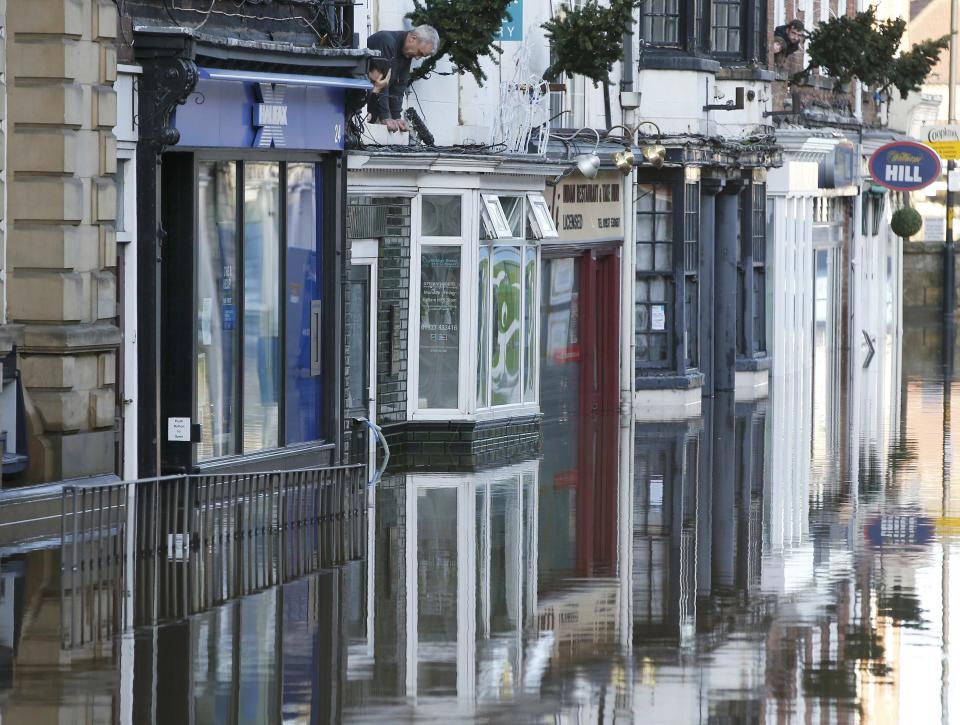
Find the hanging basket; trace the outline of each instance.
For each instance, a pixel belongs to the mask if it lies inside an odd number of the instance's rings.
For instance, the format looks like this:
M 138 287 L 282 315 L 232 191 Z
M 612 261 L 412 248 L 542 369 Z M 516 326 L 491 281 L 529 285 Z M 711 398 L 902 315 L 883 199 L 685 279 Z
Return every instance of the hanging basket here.
M 905 207 L 896 211 L 892 216 L 890 224 L 890 228 L 896 235 L 907 239 L 919 232 L 922 226 L 922 217 L 916 210 L 910 207 Z

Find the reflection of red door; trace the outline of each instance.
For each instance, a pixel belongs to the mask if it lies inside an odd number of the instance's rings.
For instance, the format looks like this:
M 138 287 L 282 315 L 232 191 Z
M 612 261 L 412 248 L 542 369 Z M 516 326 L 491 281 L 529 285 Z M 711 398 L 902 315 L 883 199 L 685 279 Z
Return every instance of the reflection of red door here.
M 589 251 L 581 257 L 580 340 L 581 357 L 580 378 L 580 393 L 579 470 L 576 511 L 577 523 L 577 567 L 582 575 L 589 575 L 598 569 L 612 573 L 615 561 L 617 534 L 618 419 L 619 405 L 619 256 L 615 250 Z

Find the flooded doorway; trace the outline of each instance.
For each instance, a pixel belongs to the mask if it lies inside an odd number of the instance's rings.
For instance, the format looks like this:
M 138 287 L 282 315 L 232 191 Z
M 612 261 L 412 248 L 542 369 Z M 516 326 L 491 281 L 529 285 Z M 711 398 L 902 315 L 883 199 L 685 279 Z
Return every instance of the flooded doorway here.
M 347 405 L 348 417 L 364 417 L 375 424 L 376 404 L 377 320 L 375 315 L 377 296 L 378 244 L 373 240 L 353 241 L 352 260 L 347 288 L 348 328 L 347 364 L 348 370 Z M 375 468 L 375 441 L 372 432 L 365 428 L 358 436 L 364 441 L 361 445 L 362 450 L 355 459 L 360 462 L 367 461 L 371 471 Z
M 544 251 L 541 314 L 541 407 L 544 417 L 544 459 L 542 469 L 541 511 L 547 516 L 575 512 L 577 535 L 567 542 L 542 542 L 541 551 L 564 555 L 547 568 L 567 569 L 572 565 L 583 575 L 610 568 L 616 551 L 616 486 L 606 484 L 617 480 L 617 459 L 619 258 L 614 248 L 553 254 Z M 562 536 L 561 532 L 540 532 L 546 536 Z

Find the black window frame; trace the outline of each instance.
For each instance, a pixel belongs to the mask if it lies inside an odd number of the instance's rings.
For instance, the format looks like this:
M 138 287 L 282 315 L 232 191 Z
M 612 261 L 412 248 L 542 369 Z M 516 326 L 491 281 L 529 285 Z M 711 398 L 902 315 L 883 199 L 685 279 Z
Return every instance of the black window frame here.
M 751 172 L 738 196 L 740 219 L 737 301 L 737 354 L 739 358 L 753 359 L 767 357 L 767 334 L 766 287 L 768 283 L 766 271 L 766 231 L 767 205 L 766 182 L 753 179 Z
M 198 388 L 196 365 L 197 340 L 195 327 L 198 307 L 196 268 L 199 238 L 198 187 L 200 164 L 210 162 L 236 162 L 237 187 L 236 216 L 237 254 L 235 283 L 241 352 L 237 361 L 237 452 L 199 461 L 196 443 L 170 443 L 165 440 L 166 425 L 162 426 L 161 460 L 164 471 L 213 470 L 247 470 L 263 460 L 272 469 L 289 467 L 283 459 L 289 458 L 295 468 L 309 464 L 301 456 L 309 456 L 313 462 L 333 463 L 334 449 L 340 438 L 339 409 L 343 400 L 337 382 L 342 370 L 341 282 L 338 272 L 344 229 L 341 211 L 346 167 L 338 154 L 295 151 L 229 149 L 187 149 L 163 155 L 164 188 L 176 188 L 176 198 L 164 198 L 166 239 L 162 261 L 164 269 L 163 291 L 164 313 L 161 317 L 169 330 L 162 335 L 161 378 L 163 382 L 162 420 L 169 416 L 189 417 L 195 425 Z M 243 398 L 244 182 L 245 163 L 279 163 L 280 248 L 278 254 L 280 299 L 278 327 L 281 339 L 276 363 L 279 369 L 278 431 L 277 446 L 243 452 Z M 318 185 L 316 204 L 321 217 L 317 246 L 319 251 L 318 272 L 322 344 L 319 377 L 320 384 L 319 439 L 288 443 L 286 421 L 287 263 L 287 164 L 313 164 Z M 330 459 L 317 458 L 318 450 L 330 450 Z M 189 309 L 189 320 L 183 318 Z
M 667 360 L 652 361 L 635 359 L 635 372 L 638 377 L 661 374 L 684 376 L 699 370 L 700 360 L 699 320 L 700 304 L 699 263 L 699 230 L 700 196 L 699 181 L 688 180 L 683 169 L 673 169 L 666 171 L 638 170 L 635 208 L 638 216 L 644 213 L 639 211 L 640 187 L 652 185 L 669 188 L 672 202 L 670 217 L 672 228 L 668 234 L 671 253 L 670 271 L 657 272 L 639 269 L 636 265 L 634 272 L 638 283 L 648 277 L 663 276 L 667 278 L 667 302 L 665 306 L 667 349 Z M 688 305 L 687 291 L 695 288 L 696 305 Z M 639 307 L 644 301 L 634 299 L 635 314 L 639 314 Z M 640 238 L 638 222 L 636 245 L 648 243 Z M 637 329 L 634 335 L 638 337 L 645 332 Z M 638 249 L 637 264 L 641 258 Z M 655 239 L 653 244 L 664 241 Z M 690 355 L 692 345 L 695 354 Z
M 768 66 L 767 49 L 767 3 L 762 0 L 681 0 L 677 0 L 678 15 L 648 11 L 647 6 L 653 7 L 650 2 L 641 4 L 639 10 L 638 34 L 641 44 L 641 64 L 644 53 L 663 54 L 683 54 L 711 58 L 726 64 L 754 64 L 764 67 Z M 719 50 L 714 47 L 713 38 L 715 28 L 712 21 L 715 4 L 728 4 L 739 4 L 738 13 L 739 44 L 735 50 Z M 676 17 L 677 25 L 677 41 L 653 37 L 646 31 L 651 18 Z

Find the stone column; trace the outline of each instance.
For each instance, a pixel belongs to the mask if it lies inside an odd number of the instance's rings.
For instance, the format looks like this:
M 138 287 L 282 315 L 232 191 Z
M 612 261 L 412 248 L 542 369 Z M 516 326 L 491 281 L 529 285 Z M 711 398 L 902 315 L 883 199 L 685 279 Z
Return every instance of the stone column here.
M 116 6 L 109 0 L 21 0 L 7 4 L 7 67 L 9 172 L 7 202 L 7 320 L 24 325 L 21 368 L 28 414 L 30 466 L 26 480 L 37 482 L 116 471 L 116 362 L 121 333 L 117 325 L 116 254 L 114 223 L 116 212 L 116 142 L 111 129 L 116 125 Z
M 740 180 L 728 180 L 716 200 L 715 256 L 713 310 L 713 363 L 712 367 L 713 387 L 714 391 L 733 391 L 735 386 L 736 341 L 737 327 L 737 265 L 739 258 L 739 227 L 738 194 L 742 185 Z
M 699 302 L 700 318 L 699 323 L 700 345 L 700 369 L 705 378 L 701 390 L 703 396 L 708 397 L 714 395 L 714 313 L 715 291 L 714 283 L 715 273 L 715 248 L 716 196 L 724 185 L 721 179 L 702 179 L 701 183 L 699 244 L 700 252 L 700 298 Z

